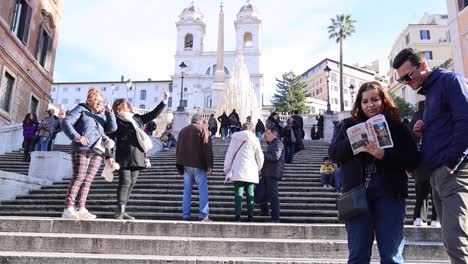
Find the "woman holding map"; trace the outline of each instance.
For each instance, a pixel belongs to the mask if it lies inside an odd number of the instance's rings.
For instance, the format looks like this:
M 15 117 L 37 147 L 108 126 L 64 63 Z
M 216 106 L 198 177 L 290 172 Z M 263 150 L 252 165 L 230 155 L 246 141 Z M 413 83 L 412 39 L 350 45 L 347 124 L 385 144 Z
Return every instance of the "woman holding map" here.
M 343 125 L 331 143 L 329 150 L 329 156 L 335 162 L 341 164 L 342 189 L 344 194 L 359 186 L 364 185 L 367 204 L 367 211 L 344 219 L 348 236 L 349 258 L 348 263 L 370 263 L 373 242 L 376 237 L 381 263 L 403 263 L 402 255 L 404 244 L 404 225 L 406 202 L 408 194 L 407 176 L 405 170 L 415 169 L 419 162 L 419 153 L 408 131 L 400 121 L 399 111 L 391 98 L 378 82 L 367 82 L 360 87 L 351 113 L 352 117 L 344 120 Z

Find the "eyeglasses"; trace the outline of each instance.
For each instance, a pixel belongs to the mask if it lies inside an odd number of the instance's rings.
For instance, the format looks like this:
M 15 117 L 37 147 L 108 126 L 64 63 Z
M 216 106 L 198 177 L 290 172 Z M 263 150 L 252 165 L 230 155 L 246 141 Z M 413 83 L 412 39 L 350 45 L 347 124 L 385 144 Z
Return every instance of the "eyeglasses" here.
M 410 72 L 403 76 L 398 79 L 397 78 L 397 82 L 404 84 L 405 84 L 409 83 L 412 79 L 413 78 L 412 75 L 414 71 L 419 67 L 417 66 L 415 66 L 413 70 L 410 71 Z

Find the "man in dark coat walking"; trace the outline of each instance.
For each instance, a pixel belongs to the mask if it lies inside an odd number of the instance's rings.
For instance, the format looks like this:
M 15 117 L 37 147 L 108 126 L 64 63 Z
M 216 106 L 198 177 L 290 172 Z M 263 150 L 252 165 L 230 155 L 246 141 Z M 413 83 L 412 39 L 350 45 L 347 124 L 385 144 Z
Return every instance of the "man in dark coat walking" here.
M 271 209 L 271 222 L 279 222 L 280 210 L 280 206 L 278 186 L 278 182 L 283 176 L 285 157 L 283 144 L 277 134 L 276 130 L 272 129 L 267 129 L 265 137 L 268 144 L 267 150 L 264 154 L 264 163 L 261 172 L 261 178 L 255 193 L 257 203 L 260 203 L 262 215 L 268 215 Z M 257 190 L 262 190 L 257 193 Z

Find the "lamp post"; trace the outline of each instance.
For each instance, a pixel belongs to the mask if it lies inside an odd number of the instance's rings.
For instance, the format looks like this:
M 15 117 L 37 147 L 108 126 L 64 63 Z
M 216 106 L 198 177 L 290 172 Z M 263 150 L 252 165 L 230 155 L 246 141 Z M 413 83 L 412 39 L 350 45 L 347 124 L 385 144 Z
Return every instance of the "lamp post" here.
M 183 88 L 184 90 L 183 84 L 185 68 L 188 66 L 183 62 L 178 66 L 181 68 L 181 93 L 179 105 L 177 108 L 177 111 L 182 112 L 186 109 L 184 109 L 183 100 Z
M 331 112 L 330 103 L 330 98 L 329 81 L 330 73 L 331 69 L 330 69 L 327 64 L 324 70 L 327 83 L 327 111 L 325 112 L 329 113 Z
M 351 100 L 352 98 L 351 103 L 351 107 L 352 109 L 352 105 L 354 104 L 354 98 L 355 92 L 354 90 L 355 88 L 353 84 L 350 84 L 349 88 L 350 90 Z
M 126 83 L 127 88 L 126 97 L 127 102 L 128 100 L 128 93 L 132 86 L 132 82 L 130 78 L 129 78 Z

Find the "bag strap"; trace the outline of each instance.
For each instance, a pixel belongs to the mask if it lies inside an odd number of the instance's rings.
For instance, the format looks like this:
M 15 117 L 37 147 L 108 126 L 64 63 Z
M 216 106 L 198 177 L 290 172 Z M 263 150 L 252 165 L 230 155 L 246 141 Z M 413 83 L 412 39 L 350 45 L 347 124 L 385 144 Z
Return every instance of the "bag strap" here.
M 371 172 L 367 171 L 367 176 L 366 176 L 364 185 L 366 189 L 367 189 L 371 179 L 371 177 L 374 172 Z M 375 157 L 372 158 L 371 166 L 376 169 L 375 161 Z M 361 181 L 362 183 L 362 179 L 361 177 Z
M 232 159 L 231 166 L 230 170 L 231 168 L 232 170 L 232 165 L 238 152 L 242 147 L 244 145 L 245 141 L 244 141 L 236 151 Z
M 100 133 L 101 138 L 103 136 L 99 128 L 99 124 L 93 113 L 91 111 L 91 115 L 90 116 L 94 119 L 96 126 L 96 130 L 97 128 L 99 135 Z
M 232 161 L 233 163 L 238 152 L 242 147 L 244 145 L 245 141 L 240 145 L 240 146 L 235 153 L 233 157 Z

